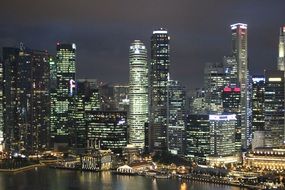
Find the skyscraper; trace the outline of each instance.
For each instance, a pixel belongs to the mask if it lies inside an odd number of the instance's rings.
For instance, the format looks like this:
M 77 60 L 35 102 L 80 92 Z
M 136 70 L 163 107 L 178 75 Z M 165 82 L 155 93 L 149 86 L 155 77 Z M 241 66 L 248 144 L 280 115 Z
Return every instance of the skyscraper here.
M 75 79 L 76 70 L 75 66 L 76 60 L 76 48 L 75 44 L 64 44 L 58 43 L 57 45 L 56 64 L 57 82 L 55 98 L 53 98 L 55 102 L 54 103 L 54 115 L 51 116 L 54 123 L 52 124 L 53 128 L 51 130 L 51 138 L 53 142 L 69 143 L 70 139 L 69 138 L 69 128 L 73 126 L 71 117 L 72 113 L 73 96 L 76 89 Z
M 184 155 L 184 151 L 185 149 L 184 145 L 185 141 L 185 114 L 186 98 L 186 94 L 185 87 L 181 85 L 179 81 L 173 80 L 169 80 L 168 91 L 168 123 L 167 121 L 168 129 L 167 133 L 168 139 L 168 150 L 173 154 L 177 154 Z
M 150 102 L 150 132 L 149 130 L 150 138 L 150 151 L 160 151 L 167 150 L 167 103 L 168 105 L 167 96 L 167 88 L 169 76 L 169 72 L 170 60 L 169 58 L 170 50 L 169 42 L 170 38 L 166 29 L 161 29 L 153 31 L 151 39 L 151 59 L 149 75 L 150 89 L 149 88 Z
M 228 81 L 226 81 L 226 75 L 224 65 L 221 63 L 207 63 L 205 67 L 204 74 L 204 84 L 206 91 L 206 103 L 208 104 L 208 108 L 211 113 L 221 113 L 223 112 L 222 101 L 222 91 L 224 87 L 228 84 Z
M 258 131 L 264 131 L 264 104 L 265 86 L 265 77 L 263 76 L 253 76 L 252 79 L 252 98 L 251 96 L 252 104 L 252 130 L 253 132 Z
M 241 107 L 240 105 L 241 113 L 241 138 L 242 148 L 245 149 L 248 147 L 249 143 L 250 130 L 249 121 L 249 103 L 248 82 L 248 61 L 247 40 L 247 24 L 238 23 L 236 24 L 231 25 L 232 39 L 232 52 L 237 62 L 237 73 L 239 86 L 241 89 L 241 102 L 240 100 Z
M 284 60 L 285 52 L 285 26 L 281 26 L 283 27 L 280 27 L 279 44 L 279 48 L 278 61 L 278 70 L 284 71 L 285 65 L 285 58 Z
M 187 115 L 186 122 L 186 151 L 185 153 L 187 157 L 196 162 L 200 164 L 205 164 L 206 162 L 206 158 L 210 153 L 210 130 L 209 115 L 203 114 L 190 114 L 192 115 Z
M 236 114 L 228 114 L 226 115 L 209 115 L 210 129 L 210 154 L 217 157 L 222 156 L 230 156 L 234 155 L 236 151 L 235 146 L 235 127 L 237 124 Z
M 128 123 L 130 127 L 130 143 L 140 148 L 144 149 L 145 145 L 144 146 L 145 138 L 145 123 L 148 122 L 148 74 L 147 55 L 147 51 L 145 45 L 139 40 L 135 40 L 131 45 L 129 51 L 129 64 L 130 68 L 129 87 L 129 98 L 130 102 L 128 119 Z
M 285 133 L 284 110 L 284 71 L 279 71 L 275 70 L 271 71 L 266 69 L 265 74 L 265 82 L 264 105 L 265 128 L 265 147 L 277 147 L 283 145 L 285 140 Z
M 49 101 L 49 83 L 50 79 L 49 66 L 49 56 L 47 52 L 43 51 L 28 50 L 22 44 L 20 49 L 16 48 L 3 48 L 3 55 L 4 63 L 3 67 L 4 85 L 4 102 L 3 106 L 4 112 L 4 129 L 5 147 L 7 151 L 22 151 L 24 150 L 29 153 L 34 153 L 39 150 L 44 150 L 48 148 L 49 144 L 49 131 L 50 127 L 49 120 Z

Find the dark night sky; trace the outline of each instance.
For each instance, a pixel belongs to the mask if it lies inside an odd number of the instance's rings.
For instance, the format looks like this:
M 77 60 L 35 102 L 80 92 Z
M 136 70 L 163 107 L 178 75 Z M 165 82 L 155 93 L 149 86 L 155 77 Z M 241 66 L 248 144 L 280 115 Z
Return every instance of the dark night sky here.
M 223 55 L 230 54 L 231 41 L 230 24 L 238 22 L 248 23 L 249 35 L 249 66 L 251 74 L 262 74 L 265 68 L 275 68 L 276 66 L 279 27 L 285 23 L 285 0 L 150 0 L 32 0 L 2 0 L 0 7 L 1 24 L 0 29 L 0 46 L 18 46 L 18 42 L 23 42 L 28 47 L 35 49 L 45 49 L 54 54 L 56 42 L 75 42 L 78 49 L 77 53 L 78 57 L 77 66 L 78 78 L 95 78 L 109 82 L 128 82 L 128 49 L 131 42 L 136 39 L 141 39 L 148 47 L 152 30 L 161 27 L 167 28 L 171 36 L 171 78 L 180 80 L 191 89 L 197 87 L 203 83 L 203 69 L 205 62 L 216 62 L 221 61 Z

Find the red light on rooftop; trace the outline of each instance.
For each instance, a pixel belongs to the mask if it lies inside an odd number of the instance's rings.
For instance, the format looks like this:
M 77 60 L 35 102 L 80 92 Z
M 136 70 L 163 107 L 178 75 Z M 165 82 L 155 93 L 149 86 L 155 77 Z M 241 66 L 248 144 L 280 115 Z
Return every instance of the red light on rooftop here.
M 234 92 L 240 92 L 240 88 L 234 88 Z
M 231 92 L 233 90 L 231 88 L 227 87 L 225 87 L 224 90 L 224 92 Z

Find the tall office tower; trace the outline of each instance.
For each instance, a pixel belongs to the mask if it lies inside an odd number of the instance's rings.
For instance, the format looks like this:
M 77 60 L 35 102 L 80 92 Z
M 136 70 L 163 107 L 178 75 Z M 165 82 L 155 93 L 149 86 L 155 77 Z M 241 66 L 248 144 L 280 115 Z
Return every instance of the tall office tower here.
M 225 80 L 225 69 L 222 63 L 207 63 L 204 72 L 204 84 L 206 91 L 206 102 L 211 113 L 221 113 L 223 112 L 222 103 L 222 99 L 221 97 L 223 88 L 227 85 L 228 81 Z
M 241 139 L 242 147 L 243 149 L 247 149 L 249 145 L 250 136 L 249 115 L 248 116 L 249 110 L 249 103 L 248 82 L 249 82 L 248 77 L 248 62 L 247 41 L 247 24 L 238 23 L 236 24 L 231 25 L 232 39 L 232 52 L 237 62 L 237 73 L 239 86 L 241 89 L 241 105 L 240 110 L 241 108 Z
M 285 26 L 281 26 L 283 27 L 280 27 L 279 43 L 279 47 L 278 62 L 278 70 L 283 71 L 284 71 L 285 65 L 285 57 L 284 59 L 285 53 Z
M 225 115 L 209 115 L 210 129 L 210 154 L 215 157 L 230 156 L 234 155 L 236 151 L 235 146 L 235 130 L 237 123 L 236 115 L 234 114 L 227 114 Z
M 144 146 L 145 138 L 145 123 L 148 122 L 148 72 L 147 55 L 147 51 L 145 45 L 139 40 L 135 40 L 131 45 L 129 51 L 129 64 L 130 68 L 129 85 L 129 96 L 130 102 L 128 118 L 128 123 L 130 127 L 130 143 L 140 148 L 144 149 L 145 145 Z
M 127 146 L 127 113 L 119 111 L 87 111 L 86 113 L 87 141 L 87 148 L 92 149 L 110 149 L 116 153 L 121 153 L 123 148 Z
M 129 95 L 129 86 L 127 85 L 121 85 L 117 84 L 113 86 L 114 94 L 114 101 L 116 110 L 121 111 L 128 111 L 129 109 L 129 102 L 130 104 Z
M 284 135 L 285 131 L 284 116 L 284 79 L 284 71 L 276 71 L 278 70 L 270 71 L 265 70 L 265 82 L 264 105 L 265 128 L 266 133 L 265 134 L 265 147 L 273 147 L 280 146 L 284 144 Z
M 3 101 L 4 99 L 3 95 L 4 97 L 3 90 L 4 90 L 3 87 L 3 82 L 4 84 L 3 77 L 3 64 L 4 63 L 0 62 L 0 151 L 3 151 L 4 147 L 4 118 L 3 112 L 4 112 L 3 106 L 4 102 Z
M 205 164 L 206 162 L 206 158 L 210 153 L 210 130 L 209 115 L 199 114 L 190 114 L 192 115 L 187 115 L 186 120 L 186 148 L 185 155 L 193 161 L 199 164 Z
M 167 88 L 169 76 L 169 71 L 170 61 L 169 57 L 170 51 L 169 40 L 170 42 L 170 37 L 165 29 L 154 30 L 151 39 L 151 61 L 149 75 L 150 89 L 149 87 L 150 103 L 150 138 L 150 151 L 162 151 L 167 150 L 167 96 Z
M 49 101 L 50 103 L 49 90 L 50 73 L 49 64 L 49 56 L 46 52 L 42 51 L 26 50 L 22 45 L 21 48 L 3 48 L 3 55 L 4 63 L 3 67 L 4 85 L 4 105 L 5 146 L 8 151 L 25 151 L 29 153 L 35 153 L 35 152 L 48 149 L 49 144 L 49 132 L 50 128 L 49 117 L 50 110 Z
M 98 80 L 90 79 L 79 79 L 76 81 L 77 87 L 77 91 L 74 97 L 73 110 L 74 110 L 73 114 L 74 126 L 70 131 L 72 139 L 71 137 L 73 147 L 78 151 L 82 151 L 86 150 L 87 146 L 87 136 L 86 121 L 87 117 L 86 113 L 89 111 L 96 111 L 100 110 L 100 98 L 98 90 L 97 81 Z
M 75 93 L 76 89 L 75 78 L 76 70 L 75 66 L 76 60 L 76 48 L 75 44 L 64 44 L 58 43 L 57 46 L 56 62 L 57 84 L 55 91 L 57 96 L 52 98 L 54 102 L 52 103 L 54 111 L 54 115 L 50 116 L 54 123 L 52 124 L 51 133 L 51 139 L 52 143 L 65 143 L 66 145 L 70 142 L 69 135 L 69 129 L 73 126 L 73 121 L 71 117 L 72 113 L 73 105 L 73 97 Z
M 252 83 L 252 94 L 251 98 L 252 102 L 252 129 L 253 133 L 256 131 L 264 131 L 264 102 L 265 84 L 265 77 L 263 76 L 253 76 L 251 81 Z
M 186 94 L 185 87 L 181 85 L 179 81 L 171 80 L 170 79 L 168 86 L 168 119 L 168 150 L 173 154 L 175 154 L 184 155 L 185 147 L 184 148 L 185 140 L 185 114 L 186 98 Z

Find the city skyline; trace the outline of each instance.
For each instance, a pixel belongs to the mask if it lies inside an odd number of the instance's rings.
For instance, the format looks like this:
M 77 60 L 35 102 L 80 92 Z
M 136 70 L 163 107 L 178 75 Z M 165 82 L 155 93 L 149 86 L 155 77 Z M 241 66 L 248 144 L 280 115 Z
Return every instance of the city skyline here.
M 102 81 L 128 83 L 128 46 L 133 40 L 138 39 L 146 42 L 146 48 L 150 47 L 149 37 L 154 29 L 161 27 L 165 27 L 172 37 L 171 42 L 171 63 L 171 75 L 189 88 L 201 86 L 203 69 L 206 62 L 221 62 L 223 55 L 230 55 L 230 24 L 240 22 L 248 24 L 249 52 L 249 66 L 250 74 L 262 74 L 264 68 L 273 69 L 276 65 L 278 53 L 278 28 L 284 24 L 285 17 L 282 13 L 283 1 L 276 1 L 272 3 L 265 1 L 241 1 L 237 2 L 231 1 L 220 1 L 215 4 L 215 9 L 211 9 L 213 2 L 208 1 L 200 2 L 183 2 L 176 4 L 165 0 L 162 6 L 166 11 L 159 15 L 154 10 L 158 5 L 160 1 L 141 3 L 137 4 L 127 1 L 129 8 L 127 12 L 123 3 L 115 2 L 105 3 L 101 2 L 83 3 L 69 5 L 63 11 L 64 1 L 57 4 L 53 2 L 37 3 L 33 6 L 43 11 L 35 11 L 21 12 L 32 3 L 28 1 L 25 5 L 20 2 L 18 6 L 10 6 L 10 2 L 4 2 L 0 15 L 6 18 L 0 31 L 0 42 L 5 46 L 14 46 L 23 41 L 26 46 L 35 49 L 47 49 L 51 54 L 55 54 L 54 45 L 57 41 L 77 43 L 78 49 L 78 78 L 97 78 Z M 141 14 L 135 14 L 139 8 L 143 9 Z M 171 14 L 177 9 L 182 10 L 177 14 Z M 203 8 L 201 12 L 194 11 L 199 8 Z M 7 10 L 18 13 L 12 15 Z M 17 7 L 24 7 L 20 11 Z M 109 15 L 108 9 L 113 13 Z M 191 69 L 195 66 L 195 70 Z

